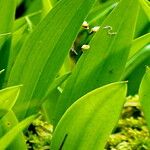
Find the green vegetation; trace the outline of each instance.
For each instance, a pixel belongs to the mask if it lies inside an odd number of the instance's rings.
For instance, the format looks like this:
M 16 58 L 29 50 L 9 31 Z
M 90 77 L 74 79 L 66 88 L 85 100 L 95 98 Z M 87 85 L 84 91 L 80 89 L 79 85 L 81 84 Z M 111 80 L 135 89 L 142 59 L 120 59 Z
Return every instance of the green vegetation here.
M 0 0 L 0 61 L 0 150 L 25 150 L 29 149 L 40 150 L 105 150 L 146 150 L 150 149 L 150 137 L 149 133 L 150 127 L 150 68 L 145 66 L 150 66 L 150 0 L 53 0 Z

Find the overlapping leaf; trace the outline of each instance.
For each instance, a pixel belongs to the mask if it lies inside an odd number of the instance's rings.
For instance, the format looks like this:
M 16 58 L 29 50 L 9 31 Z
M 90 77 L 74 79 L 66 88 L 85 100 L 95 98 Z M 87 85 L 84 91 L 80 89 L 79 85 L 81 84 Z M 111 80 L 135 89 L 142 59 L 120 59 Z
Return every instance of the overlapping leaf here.
M 6 36 L 1 36 L 1 34 L 9 33 L 11 32 L 13 25 L 12 27 L 13 23 L 15 14 L 16 2 L 16 0 L 12 0 L 10 3 L 10 0 L 0 0 L 0 7 L 1 5 L 0 14 L 0 21 L 1 19 L 0 28 L 0 49 L 5 40 L 8 35 L 6 34 Z
M 34 120 L 36 116 L 31 116 L 27 118 L 26 119 L 19 123 L 15 126 L 9 131 L 1 138 L 0 139 L 0 146 L 1 150 L 5 150 L 14 139 L 23 129 L 24 131 L 24 127 L 25 128 Z
M 106 17 L 118 3 L 115 3 L 111 1 L 107 1 L 109 2 L 106 2 L 106 4 L 104 4 L 100 7 L 101 6 L 93 8 L 92 10 L 86 19 L 86 20 L 90 25 L 94 23 L 95 24 L 99 25 L 104 19 L 105 17 L 106 19 Z
M 52 139 L 51 150 L 58 150 L 62 149 L 67 150 L 88 150 L 86 149 L 93 150 L 100 150 L 104 149 L 106 143 L 108 138 L 117 122 L 122 108 L 125 100 L 126 92 L 126 84 L 124 83 L 115 83 L 111 84 L 95 90 L 82 97 L 73 104 L 66 112 L 58 124 L 55 131 Z
M 10 110 L 0 121 L 0 131 L 3 133 L 0 133 L 0 138 L 6 134 L 8 132 L 15 126 L 18 124 L 18 121 L 13 111 Z M 19 132 L 18 134 L 11 143 L 8 147 L 9 150 L 27 150 L 27 147 L 25 138 L 22 132 Z
M 47 92 L 44 98 L 44 101 L 46 102 L 43 103 L 42 110 L 46 118 L 47 122 L 52 123 L 52 119 L 54 115 L 55 110 L 58 99 L 61 93 L 58 89 L 59 86 L 69 77 L 70 73 L 68 73 L 66 74 L 55 79 L 55 80 L 50 87 Z
M 147 16 L 142 8 L 140 6 L 140 11 L 139 12 L 136 26 L 135 33 L 135 38 L 137 38 L 147 33 L 148 31 L 149 33 L 150 27 L 150 22 Z
M 20 83 L 24 85 L 21 92 L 20 96 L 14 108 L 14 110 L 19 118 L 24 118 L 27 112 L 27 109 L 30 108 L 28 114 L 32 113 L 36 107 L 41 105 L 41 100 L 51 82 L 53 81 L 63 62 L 74 40 L 83 21 L 94 2 L 90 0 L 79 0 L 81 1 L 75 0 L 73 1 L 67 0 L 63 1 L 60 1 L 50 12 L 47 16 L 37 27 L 32 33 L 31 35 L 25 43 L 20 52 L 11 71 L 8 85 L 12 85 Z
M 143 9 L 148 17 L 149 19 L 150 22 L 150 2 L 146 0 L 139 0 Z
M 14 86 L 16 87 L 11 87 L 1 90 L 0 91 L 0 112 L 1 110 L 0 117 L 2 117 L 5 113 L 6 115 L 6 112 L 10 110 L 14 105 L 18 97 L 20 90 L 20 86 Z
M 0 25 L 0 71 L 1 69 L 5 69 L 7 68 L 9 53 L 10 53 L 11 41 L 11 33 L 13 25 L 15 15 L 16 1 L 17 0 L 11 0 L 11 3 L 10 0 L 0 0 L 0 22 L 1 20 Z M 4 73 L 0 75 L 0 87 L 2 86 L 4 81 L 2 80 L 4 80 L 5 72 Z
M 147 68 L 146 72 L 142 80 L 139 91 L 139 95 L 142 108 L 143 112 L 144 112 L 144 116 L 148 125 L 150 131 L 150 68 Z
M 95 36 L 90 43 L 90 50 L 85 51 L 83 55 L 79 61 L 74 71 L 68 80 L 68 83 L 65 88 L 58 102 L 55 118 L 54 122 L 57 123 L 60 118 L 68 107 L 76 100 L 83 95 L 89 91 L 95 88 L 103 85 L 108 83 L 120 80 L 121 76 L 124 71 L 125 66 L 128 55 L 133 38 L 134 34 L 135 27 L 137 15 L 139 10 L 139 4 L 137 0 L 122 0 L 112 12 L 106 19 L 103 23 L 100 30 Z M 105 29 L 106 26 L 109 29 Z M 128 9 L 129 11 L 125 11 Z M 111 33 L 109 32 L 111 29 Z
M 137 94 L 138 92 L 139 86 L 141 82 L 141 80 L 145 72 L 145 66 L 150 65 L 150 44 L 148 44 L 148 45 L 144 47 L 138 52 L 130 59 L 128 61 L 126 65 L 125 73 L 124 74 L 122 79 L 130 81 L 128 83 L 128 94 L 133 95 Z
M 150 43 L 150 33 L 148 33 L 138 38 L 133 41 L 129 56 L 129 59 L 138 52 L 145 46 Z

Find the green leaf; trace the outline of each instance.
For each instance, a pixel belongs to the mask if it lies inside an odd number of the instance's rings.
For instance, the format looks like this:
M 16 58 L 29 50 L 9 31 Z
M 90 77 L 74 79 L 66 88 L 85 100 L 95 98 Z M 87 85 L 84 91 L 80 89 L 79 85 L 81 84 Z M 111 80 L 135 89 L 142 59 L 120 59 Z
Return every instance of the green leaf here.
M 0 14 L 0 21 L 1 19 L 0 28 L 0 34 L 6 33 L 10 33 L 11 32 L 14 19 L 15 15 L 16 1 L 17 0 L 12 0 L 10 3 L 10 0 L 0 0 L 0 7 L 1 5 Z M 0 37 L 0 49 L 5 40 L 9 35 L 5 35 L 7 36 Z
M 49 0 L 42 0 L 43 8 L 43 16 L 45 16 L 52 8 L 53 7 L 51 1 Z
M 16 4 L 17 6 L 21 4 L 20 3 L 24 0 L 16 0 Z
M 143 63 L 143 61 L 150 57 L 150 44 L 148 44 L 148 45 L 144 47 L 132 57 L 127 61 L 125 72 L 123 76 L 123 80 L 124 79 L 131 74 L 136 67 L 142 63 Z M 139 44 L 141 43 L 137 44 L 137 45 L 141 45 Z
M 67 73 L 55 79 L 54 81 L 49 88 L 44 98 L 45 99 L 46 99 L 50 96 L 53 91 L 57 89 L 57 87 L 61 85 L 70 75 L 72 73 Z
M 147 67 L 146 73 L 145 74 L 142 80 L 139 91 L 139 95 L 141 104 L 145 119 L 146 119 L 146 122 L 149 128 L 150 131 L 150 68 Z
M 46 17 L 36 28 L 31 34 L 27 41 L 24 44 L 18 55 L 11 71 L 9 80 L 7 85 L 12 85 L 20 83 L 24 85 L 21 92 L 16 104 L 13 110 L 14 110 L 17 115 L 19 119 L 23 118 L 27 115 L 31 114 L 37 110 L 38 106 L 39 108 L 42 102 L 42 99 L 50 84 L 53 81 L 62 65 L 67 54 L 73 43 L 83 21 L 92 6 L 95 1 L 87 0 L 79 0 L 81 1 L 76 0 L 72 1 L 68 0 L 62 0 L 52 9 Z M 24 107 L 24 111 L 21 113 L 20 108 Z
M 104 149 L 106 143 L 108 138 L 117 122 L 118 122 L 119 116 L 125 101 L 126 91 L 126 84 L 124 83 L 113 83 L 97 89 L 85 95 L 78 100 L 72 105 L 68 109 L 63 116 L 56 127 L 55 131 L 53 135 L 51 146 L 51 150 L 56 150 L 60 149 L 69 150 L 76 150 L 74 149 L 83 150 L 88 150 L 86 149 L 93 150 L 100 150 Z
M 0 119 L 9 111 L 5 109 L 4 109 L 0 109 Z
M 29 20 L 34 20 L 39 17 L 41 16 L 41 11 L 37 11 L 37 12 L 32 13 L 28 15 L 26 15 L 20 18 L 16 19 L 14 23 L 13 30 L 14 32 L 18 30 L 23 26 L 28 25 L 28 23 L 26 19 L 27 18 L 31 19 Z M 34 24 L 34 25 L 38 25 L 36 24 Z M 33 21 L 32 23 L 33 25 Z
M 145 46 L 149 43 L 150 43 L 150 33 L 148 33 L 134 40 L 129 54 L 129 59 L 138 52 Z
M 126 65 L 126 68 L 122 78 L 122 80 L 128 80 L 128 94 L 130 95 L 134 95 L 138 93 L 139 86 L 141 82 L 141 80 L 145 72 L 145 66 L 150 65 L 150 44 L 148 45 L 143 48 L 130 59 L 128 61 Z
M 3 136 L 0 140 L 1 150 L 5 150 L 18 134 L 23 130 L 34 120 L 36 116 L 31 116 L 27 118 L 22 121 L 15 126 Z
M 50 123 L 52 123 L 52 119 L 54 116 L 54 111 L 56 107 L 57 101 L 61 93 L 59 92 L 58 88 L 70 75 L 70 73 L 68 73 L 66 74 L 55 79 L 55 80 L 50 87 L 44 98 L 44 102 L 45 101 L 42 106 L 42 111 L 43 111 L 47 121 Z
M 24 42 L 28 37 L 29 35 L 32 31 L 32 27 L 29 27 L 28 23 L 27 25 L 27 22 L 24 24 L 23 24 L 20 28 L 15 31 L 14 32 L 12 38 L 12 43 L 11 47 L 12 46 L 9 56 L 9 58 L 7 70 L 5 75 L 5 79 L 4 82 L 7 83 L 9 76 L 11 70 L 13 65 L 20 50 Z
M 15 16 L 16 2 L 16 0 L 11 0 L 11 3 L 10 0 L 0 0 L 0 22 L 1 20 L 0 25 L 0 70 L 2 69 L 6 69 L 7 67 L 9 55 L 9 53 L 11 45 L 11 33 L 12 29 Z M 5 71 L 4 73 L 0 75 L 0 87 L 2 87 L 5 74 Z
M 150 2 L 146 0 L 139 0 L 143 9 L 148 17 L 150 21 L 150 5 L 148 3 Z
M 135 32 L 135 38 L 137 38 L 147 33 L 148 31 L 149 33 L 150 27 L 150 22 L 145 13 L 143 9 L 140 7 L 140 10 L 138 15 L 136 27 Z
M 38 0 L 30 1 L 32 0 L 27 0 L 25 1 L 24 2 L 24 3 L 27 8 L 25 12 L 24 11 L 24 15 L 28 15 L 35 12 L 40 11 L 42 11 L 42 0 Z M 41 19 L 41 17 L 38 18 Z
M 86 19 L 87 22 L 91 25 L 91 24 L 95 24 L 100 25 L 104 18 L 106 18 L 107 15 L 111 12 L 113 8 L 117 6 L 118 3 L 114 3 L 114 2 L 109 1 L 105 4 L 104 4 L 100 7 L 101 6 L 93 8 L 92 10 Z
M 41 12 L 33 18 L 31 19 L 33 23 L 33 24 L 37 25 L 43 18 L 42 13 L 43 9 L 42 0 L 25 0 L 24 3 L 25 7 L 27 8 L 24 13 L 23 15 L 27 16 L 33 14 L 38 13 L 36 12 Z
M 19 95 L 20 90 L 20 86 L 13 86 L 15 87 L 11 87 L 0 90 L 0 109 L 10 110 L 14 105 Z
M 131 44 L 133 39 L 136 21 L 137 16 L 139 9 L 139 4 L 137 0 L 122 0 L 106 19 L 101 26 L 101 28 L 96 34 L 93 38 L 90 43 L 90 49 L 84 52 L 68 81 L 64 90 L 62 94 L 59 99 L 56 110 L 56 114 L 54 119 L 54 123 L 56 124 L 67 108 L 75 101 L 80 97 L 92 90 L 98 87 L 112 82 L 119 81 L 124 70 Z M 118 33 L 113 35 L 108 34 L 108 30 L 104 29 L 105 26 L 112 26 L 112 32 Z M 128 9 L 129 11 L 125 11 Z
M 49 0 L 52 5 L 52 6 L 57 5 L 55 4 L 59 1 L 57 0 Z
M 3 133 L 2 133 L 1 137 L 9 131 L 15 126 L 18 124 L 18 121 L 13 111 L 10 110 L 0 121 L 0 128 Z M 24 135 L 22 134 L 24 133 L 19 133 L 9 146 L 8 149 L 11 150 L 27 150 L 27 147 Z

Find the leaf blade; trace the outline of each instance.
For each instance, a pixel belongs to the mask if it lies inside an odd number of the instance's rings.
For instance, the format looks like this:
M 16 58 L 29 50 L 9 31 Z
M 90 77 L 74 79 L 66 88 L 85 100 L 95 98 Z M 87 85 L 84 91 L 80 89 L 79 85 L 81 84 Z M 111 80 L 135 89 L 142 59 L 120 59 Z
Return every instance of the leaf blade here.
M 2 131 L 3 133 L 0 138 L 3 136 L 15 126 L 18 124 L 18 121 L 13 111 L 11 109 L 0 121 L 0 129 L 4 131 Z M 22 132 L 17 135 L 17 136 L 11 143 L 8 147 L 9 150 L 27 150 L 27 146 L 26 143 L 25 138 Z
M 150 83 L 150 68 L 147 67 L 145 75 L 143 77 L 140 87 L 139 92 L 139 96 L 142 108 L 144 115 L 145 118 L 149 129 L 150 131 L 150 110 L 149 112 L 150 108 L 150 105 L 149 101 L 150 97 L 150 91 L 149 93 L 150 87 L 149 89 L 150 85 L 149 87 Z
M 70 149 L 74 150 L 78 147 L 79 150 L 86 149 L 91 149 L 95 150 L 100 149 L 104 149 L 104 147 L 106 143 L 108 137 L 115 125 L 118 120 L 119 115 L 125 100 L 126 90 L 126 84 L 124 83 L 113 83 L 97 89 L 85 95 L 75 102 L 65 113 L 58 124 L 54 133 L 52 140 L 51 149 L 54 150 L 58 149 L 63 146 L 63 149 Z M 62 146 L 62 142 L 64 137 L 66 137 L 65 141 Z M 114 115 L 109 115 L 112 111 Z
M 8 85 L 13 85 L 19 83 L 24 84 L 22 91 L 18 100 L 14 108 L 14 110 L 19 118 L 24 118 L 25 114 L 30 114 L 35 111 L 36 107 L 40 107 L 42 98 L 51 82 L 53 81 L 63 62 L 69 50 L 85 17 L 92 6 L 94 1 L 86 0 L 79 0 L 81 1 L 76 0 L 74 1 L 66 0 L 64 1 L 60 1 L 50 12 L 47 16 L 37 27 L 30 35 L 30 36 L 22 48 L 19 54 L 11 71 L 9 80 Z M 25 111 L 21 113 L 19 108 L 23 106 L 24 102 L 26 102 Z M 27 112 L 28 107 L 30 110 Z M 66 40 L 64 45 L 64 39 Z M 51 68 L 51 71 L 48 69 Z M 31 98 L 32 102 L 30 103 Z
M 5 150 L 13 140 L 18 134 L 19 133 L 25 128 L 34 120 L 36 116 L 31 116 L 27 118 L 15 126 L 3 136 L 0 140 L 1 150 Z
M 56 124 L 63 114 L 68 107 L 77 99 L 85 94 L 89 91 L 97 87 L 116 81 L 120 81 L 122 73 L 124 72 L 125 66 L 132 41 L 133 39 L 136 21 L 139 9 L 139 5 L 138 1 L 134 0 L 122 0 L 106 19 L 103 23 L 101 27 L 102 29 L 97 32 L 97 33 L 90 43 L 90 47 L 89 51 L 85 52 L 82 56 L 69 79 L 63 92 L 58 102 L 55 114 L 54 120 L 54 124 Z M 103 27 L 108 26 L 108 25 L 112 27 L 113 31 L 118 33 L 115 35 L 109 35 Z M 125 14 L 124 13 L 127 8 L 131 11 Z M 129 17 L 132 11 L 132 17 L 134 18 Z M 125 21 L 128 24 L 124 24 Z M 68 96 L 69 93 L 69 98 Z
M 1 117 L 14 106 L 15 102 L 16 102 L 20 92 L 20 86 L 13 86 L 15 87 L 11 87 L 0 90 L 0 110 L 3 110 L 4 114 L 3 112 L 0 116 Z

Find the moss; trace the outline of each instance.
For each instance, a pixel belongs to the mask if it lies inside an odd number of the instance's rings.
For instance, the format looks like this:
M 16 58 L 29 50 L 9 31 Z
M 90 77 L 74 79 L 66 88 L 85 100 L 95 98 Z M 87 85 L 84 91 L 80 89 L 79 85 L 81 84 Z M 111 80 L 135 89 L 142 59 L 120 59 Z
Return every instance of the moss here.
M 140 107 L 138 96 L 134 96 L 136 97 L 128 97 L 124 107 L 122 113 L 121 117 L 115 130 L 110 136 L 107 143 L 105 150 L 149 150 L 150 148 L 150 136 L 144 117 Z M 41 116 L 33 122 L 30 126 L 28 131 L 26 135 L 27 135 L 27 141 L 29 150 L 31 149 L 36 150 L 49 150 L 49 147 L 52 136 L 53 128 L 53 126 L 44 121 L 44 120 L 41 114 Z
M 134 96 L 136 97 L 129 97 L 127 100 L 127 102 L 124 107 L 122 113 L 121 117 L 119 121 L 116 130 L 112 133 L 114 134 L 110 135 L 106 148 L 108 150 L 149 150 L 150 148 L 150 137 L 149 133 L 142 111 L 141 112 L 138 96 Z
M 49 150 L 49 147 L 52 136 L 53 128 L 53 126 L 49 124 L 45 121 L 44 120 L 42 116 L 42 114 L 40 117 L 35 120 L 34 121 L 30 126 L 26 134 L 26 138 L 28 146 L 28 149 L 35 150 Z

